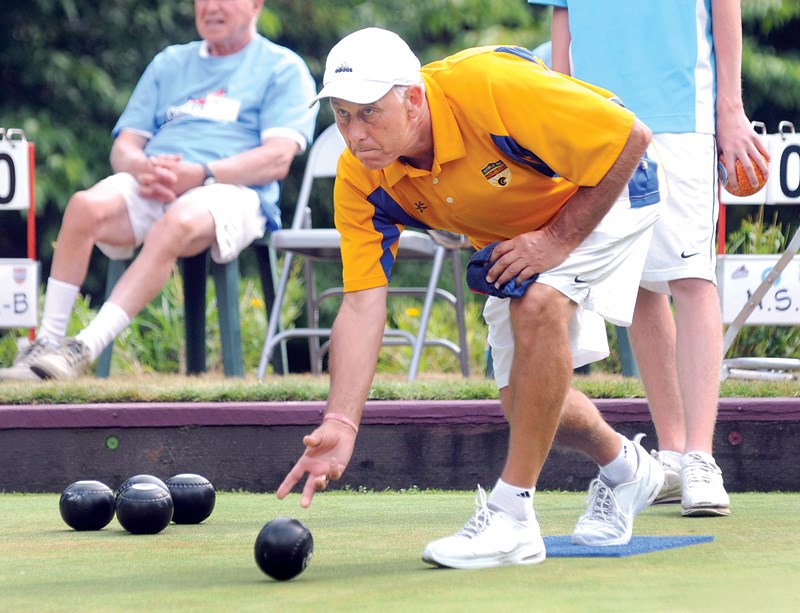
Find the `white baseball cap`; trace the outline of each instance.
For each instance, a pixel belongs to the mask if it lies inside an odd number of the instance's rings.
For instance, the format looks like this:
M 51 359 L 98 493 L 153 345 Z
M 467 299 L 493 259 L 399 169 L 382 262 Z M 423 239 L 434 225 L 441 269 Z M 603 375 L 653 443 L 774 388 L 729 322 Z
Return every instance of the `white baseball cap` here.
M 310 107 L 324 97 L 334 97 L 358 104 L 366 104 L 380 100 L 394 85 L 413 85 L 421 82 L 420 62 L 406 43 L 397 34 L 383 29 L 371 27 L 354 32 L 340 40 L 331 50 L 327 58 L 322 91 L 312 100 Z

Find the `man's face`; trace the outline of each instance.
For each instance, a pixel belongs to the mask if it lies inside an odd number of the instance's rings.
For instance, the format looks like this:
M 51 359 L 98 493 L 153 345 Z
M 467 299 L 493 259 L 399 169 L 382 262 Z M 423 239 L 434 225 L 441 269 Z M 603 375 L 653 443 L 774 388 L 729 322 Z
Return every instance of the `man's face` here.
M 402 156 L 407 155 L 413 148 L 409 145 L 414 136 L 409 128 L 408 108 L 405 100 L 400 100 L 395 92 L 390 90 L 382 99 L 369 104 L 358 104 L 335 98 L 330 99 L 338 127 L 350 151 L 369 170 L 379 170 L 385 168 Z
M 253 35 L 253 20 L 261 9 L 263 0 L 195 0 L 195 13 L 196 27 L 201 37 L 208 42 L 209 52 L 213 55 L 226 55 L 234 53 L 240 50 L 249 43 Z

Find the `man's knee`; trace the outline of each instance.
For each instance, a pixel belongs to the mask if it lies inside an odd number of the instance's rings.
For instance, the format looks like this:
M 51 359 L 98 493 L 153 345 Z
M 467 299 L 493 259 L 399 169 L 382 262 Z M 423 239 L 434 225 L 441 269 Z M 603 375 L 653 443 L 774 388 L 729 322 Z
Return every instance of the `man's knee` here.
M 670 290 L 675 300 L 686 300 L 701 296 L 711 295 L 717 297 L 717 289 L 715 284 L 710 280 L 698 278 L 685 278 L 671 281 L 669 283 Z
M 512 327 L 516 341 L 528 336 L 534 337 L 538 334 L 549 331 L 556 334 L 559 329 L 566 332 L 569 320 L 574 310 L 574 303 L 561 293 L 549 286 L 541 284 L 532 286 L 522 298 L 512 300 L 510 307 L 510 314 Z
M 91 227 L 95 227 L 102 222 L 105 211 L 102 201 L 87 190 L 81 190 L 72 195 L 67 204 L 64 215 L 63 225 L 73 224 L 81 226 Z
M 178 207 L 173 207 L 165 215 L 155 222 L 146 234 L 143 242 L 145 247 L 152 248 L 156 246 L 160 249 L 166 249 L 178 256 L 194 255 L 211 246 L 215 239 L 215 226 L 213 218 L 207 211 L 200 213 Z

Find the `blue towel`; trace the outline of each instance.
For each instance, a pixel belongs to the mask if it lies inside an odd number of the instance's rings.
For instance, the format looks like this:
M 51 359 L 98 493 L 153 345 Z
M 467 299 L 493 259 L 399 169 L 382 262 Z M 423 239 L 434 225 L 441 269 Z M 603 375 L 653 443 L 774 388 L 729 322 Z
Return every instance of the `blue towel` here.
M 468 263 L 466 275 L 468 287 L 473 292 L 503 298 L 518 298 L 523 296 L 531 284 L 535 282 L 538 277 L 538 273 L 521 283 L 517 282 L 515 277 L 498 288 L 486 281 L 486 275 L 492 266 L 491 257 L 493 250 L 499 243 L 495 242 L 474 253 Z

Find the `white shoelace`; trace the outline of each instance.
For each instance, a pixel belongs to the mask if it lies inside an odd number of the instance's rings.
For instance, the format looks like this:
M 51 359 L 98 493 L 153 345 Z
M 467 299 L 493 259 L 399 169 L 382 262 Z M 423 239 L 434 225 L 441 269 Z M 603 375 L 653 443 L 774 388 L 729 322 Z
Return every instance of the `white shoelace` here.
M 603 482 L 599 479 L 595 479 L 591 482 L 589 493 L 586 499 L 591 505 L 584 517 L 606 523 L 612 523 L 618 517 L 619 513 L 616 500 L 611 489 Z
M 718 467 L 708 462 L 700 456 L 695 454 L 689 454 L 691 460 L 684 465 L 682 471 L 683 478 L 685 483 L 690 486 L 700 483 L 705 484 L 711 484 L 721 472 Z
M 475 537 L 485 530 L 490 522 L 492 516 L 492 512 L 487 505 L 487 499 L 485 490 L 479 485 L 475 498 L 476 512 L 460 531 L 456 535 L 465 537 L 470 539 Z

